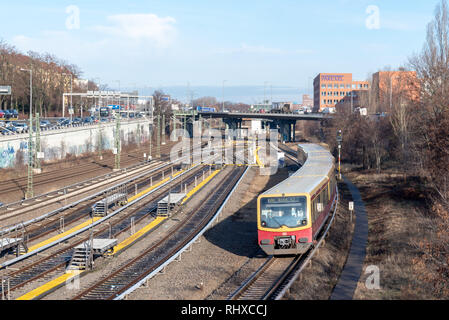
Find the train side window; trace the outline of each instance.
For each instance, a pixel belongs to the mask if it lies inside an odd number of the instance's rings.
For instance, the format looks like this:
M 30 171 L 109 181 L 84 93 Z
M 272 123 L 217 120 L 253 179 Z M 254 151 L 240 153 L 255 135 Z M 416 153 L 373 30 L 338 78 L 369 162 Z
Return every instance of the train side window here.
M 318 197 L 317 197 L 313 200 L 312 207 L 312 217 L 313 223 L 316 219 L 317 215 L 317 209 Z

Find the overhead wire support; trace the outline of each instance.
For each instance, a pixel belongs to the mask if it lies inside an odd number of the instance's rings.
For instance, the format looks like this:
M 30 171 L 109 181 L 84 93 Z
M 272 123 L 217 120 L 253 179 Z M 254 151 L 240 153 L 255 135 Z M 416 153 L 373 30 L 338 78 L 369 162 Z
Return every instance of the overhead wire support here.
M 117 113 L 115 114 L 116 118 L 116 122 L 115 137 L 115 141 L 114 145 L 115 149 L 115 165 L 114 169 L 117 170 L 121 169 L 120 168 L 120 156 L 121 152 L 120 133 L 120 117 L 119 113 Z
M 161 128 L 162 136 L 162 145 L 165 145 L 166 144 L 165 135 L 165 130 L 166 126 L 165 119 L 165 112 L 162 116 L 162 124 Z
M 157 153 L 156 157 L 159 158 L 161 157 L 161 136 L 160 138 L 161 132 L 160 133 L 161 128 L 161 124 L 160 117 L 159 113 L 157 117 L 158 122 L 157 129 Z
M 36 113 L 36 118 L 35 120 L 36 124 L 35 151 L 34 149 L 35 161 L 35 167 L 34 167 L 40 174 L 41 168 L 41 162 L 40 158 L 41 154 L 41 148 L 40 129 L 40 118 L 39 113 Z
M 34 195 L 33 182 L 33 172 L 34 158 L 33 137 L 33 125 L 32 114 L 30 114 L 30 118 L 29 123 L 30 121 L 29 131 L 28 152 L 28 171 L 27 186 L 27 190 L 25 198 L 28 199 L 33 197 Z

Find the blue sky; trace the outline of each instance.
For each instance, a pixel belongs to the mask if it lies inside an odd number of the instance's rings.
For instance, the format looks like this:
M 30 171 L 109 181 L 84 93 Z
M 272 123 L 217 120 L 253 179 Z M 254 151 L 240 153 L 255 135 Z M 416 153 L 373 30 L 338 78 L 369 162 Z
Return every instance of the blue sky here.
M 426 26 L 432 19 L 437 0 L 426 1 L 386 0 L 323 0 L 319 1 L 299 0 L 273 0 L 205 1 L 200 0 L 92 1 L 77 0 L 67 1 L 42 1 L 20 0 L 13 2 L 3 0 L 0 24 L 0 37 L 24 52 L 29 51 L 48 52 L 77 65 L 82 69 L 86 78 L 97 78 L 113 87 L 117 87 L 119 78 L 122 88 L 133 87 L 169 88 L 186 86 L 189 81 L 192 88 L 204 86 L 221 87 L 224 79 L 226 87 L 250 86 L 255 87 L 271 86 L 292 88 L 292 95 L 297 90 L 299 96 L 311 89 L 311 79 L 321 72 L 352 72 L 355 79 L 365 80 L 369 74 L 387 66 L 397 67 L 404 64 L 413 53 L 420 51 L 425 40 Z M 372 6 L 378 9 L 378 20 L 373 20 L 373 11 L 366 11 Z M 366 25 L 376 21 L 378 28 Z

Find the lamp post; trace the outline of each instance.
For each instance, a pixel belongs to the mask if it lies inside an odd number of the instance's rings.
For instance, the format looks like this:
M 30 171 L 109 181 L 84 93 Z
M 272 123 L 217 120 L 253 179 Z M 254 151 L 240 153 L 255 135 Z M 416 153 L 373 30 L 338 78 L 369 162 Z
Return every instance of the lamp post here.
M 118 97 L 118 104 L 120 107 L 121 95 L 120 80 L 113 80 L 118 83 L 119 88 L 118 92 L 119 90 Z
M 70 101 L 70 108 L 73 109 L 73 90 L 72 83 L 73 77 L 71 73 L 70 74 L 64 73 L 61 74 L 64 75 L 70 75 L 71 82 L 70 83 L 71 90 Z M 63 108 L 63 118 L 65 114 L 65 108 Z M 70 119 L 72 119 L 72 113 L 70 113 Z
M 225 82 L 228 80 L 223 80 L 222 93 L 222 100 L 223 98 L 222 105 L 222 112 L 224 112 L 224 88 Z
M 32 95 L 32 70 L 30 69 L 23 69 L 22 67 L 21 71 L 25 71 L 30 73 L 30 103 L 29 126 L 29 131 L 28 154 L 28 178 L 27 191 L 25 197 L 26 199 L 31 198 L 34 196 L 33 185 L 33 154 L 34 156 L 33 147 L 33 143 L 32 138 L 33 134 L 32 111 L 32 100 L 33 102 Z
M 338 130 L 337 133 L 337 140 L 336 138 L 338 145 L 338 170 L 339 178 L 341 181 L 341 153 L 342 135 L 342 130 Z

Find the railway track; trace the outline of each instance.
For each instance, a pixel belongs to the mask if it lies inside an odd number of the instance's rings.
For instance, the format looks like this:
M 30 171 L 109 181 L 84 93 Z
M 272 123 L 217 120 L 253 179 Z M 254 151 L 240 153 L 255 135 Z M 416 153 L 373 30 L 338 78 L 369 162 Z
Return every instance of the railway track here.
M 0 220 L 5 220 L 16 216 L 25 214 L 27 212 L 55 203 L 67 203 L 67 200 L 72 196 L 77 196 L 82 193 L 85 188 L 87 193 L 87 191 L 92 190 L 95 184 L 99 184 L 97 188 L 121 179 L 120 176 L 124 178 L 131 176 L 133 171 L 137 174 L 140 170 L 141 172 L 151 165 L 145 162 L 141 162 L 128 168 L 125 168 L 120 171 L 109 173 L 102 176 L 98 176 L 75 184 L 67 187 L 34 197 L 34 198 L 13 203 L 6 204 L 0 208 Z M 169 160 L 169 156 L 154 161 L 153 164 L 156 164 L 161 161 Z
M 72 177 L 80 174 L 84 175 L 96 172 L 104 168 L 113 169 L 114 165 L 114 156 L 106 156 L 103 160 L 98 162 L 94 161 L 88 163 L 76 165 L 75 167 L 65 168 L 62 170 L 46 172 L 34 176 L 34 187 L 36 187 L 65 180 Z M 27 185 L 27 176 L 21 177 L 7 181 L 0 181 L 0 194 L 4 195 L 4 194 L 18 191 L 25 192 Z M 142 163 L 142 156 L 141 156 L 146 149 L 143 148 L 121 156 L 121 165 L 124 166 Z M 171 146 L 165 146 L 161 148 L 162 159 L 167 159 Z
M 157 203 L 170 192 L 180 192 L 182 187 L 186 184 L 191 184 L 203 174 L 204 168 L 198 168 L 189 174 L 184 180 L 178 181 L 174 181 L 153 193 L 150 198 L 137 202 L 128 208 L 120 216 L 116 216 L 107 223 L 104 223 L 91 230 L 93 238 L 115 238 L 123 234 L 129 230 L 131 226 L 131 219 L 136 224 L 154 214 L 157 207 Z M 73 253 L 74 247 L 90 239 L 91 234 L 85 234 L 84 236 L 80 235 L 73 239 L 70 244 L 61 249 L 58 249 L 46 257 L 42 258 L 38 256 L 32 262 L 20 267 L 20 269 L 3 276 L 9 279 L 9 291 L 0 291 L 0 295 L 7 295 L 18 290 L 27 284 L 43 278 L 54 272 L 63 271 L 70 260 Z
M 89 216 L 91 212 L 92 205 L 98 201 L 103 199 L 106 195 L 102 194 L 94 198 L 81 202 L 76 206 L 68 209 L 60 214 L 51 217 L 47 219 L 35 226 L 27 227 L 26 234 L 28 238 L 27 241 L 30 242 L 35 241 L 55 231 L 62 231 L 61 226 L 64 228 L 69 227 L 75 223 Z M 174 166 L 165 167 L 154 172 L 150 177 L 146 176 L 139 179 L 127 185 L 126 188 L 127 194 L 132 194 L 136 189 L 140 190 L 148 185 L 149 178 L 156 182 L 171 174 L 171 170 L 177 170 L 181 167 L 178 165 Z
M 315 244 L 305 253 L 297 256 L 283 257 L 277 257 L 269 256 L 259 269 L 254 272 L 239 288 L 228 297 L 228 300 L 280 300 L 293 283 L 299 276 L 303 269 L 310 263 L 312 258 L 322 244 L 333 222 L 338 208 L 339 196 L 337 192 L 337 199 L 334 204 L 334 209 L 333 214 L 329 218 L 326 225 Z
M 91 300 L 99 300 L 116 299 L 120 297 L 123 293 L 128 292 L 142 280 L 146 278 L 173 258 L 179 252 L 194 239 L 196 235 L 203 231 L 219 209 L 222 204 L 247 169 L 238 167 L 232 168 L 215 189 L 214 193 L 210 193 L 197 209 L 188 214 L 186 219 L 181 221 L 167 232 L 166 236 L 160 241 L 146 250 L 130 261 L 125 263 L 113 272 L 83 291 L 72 299 Z

